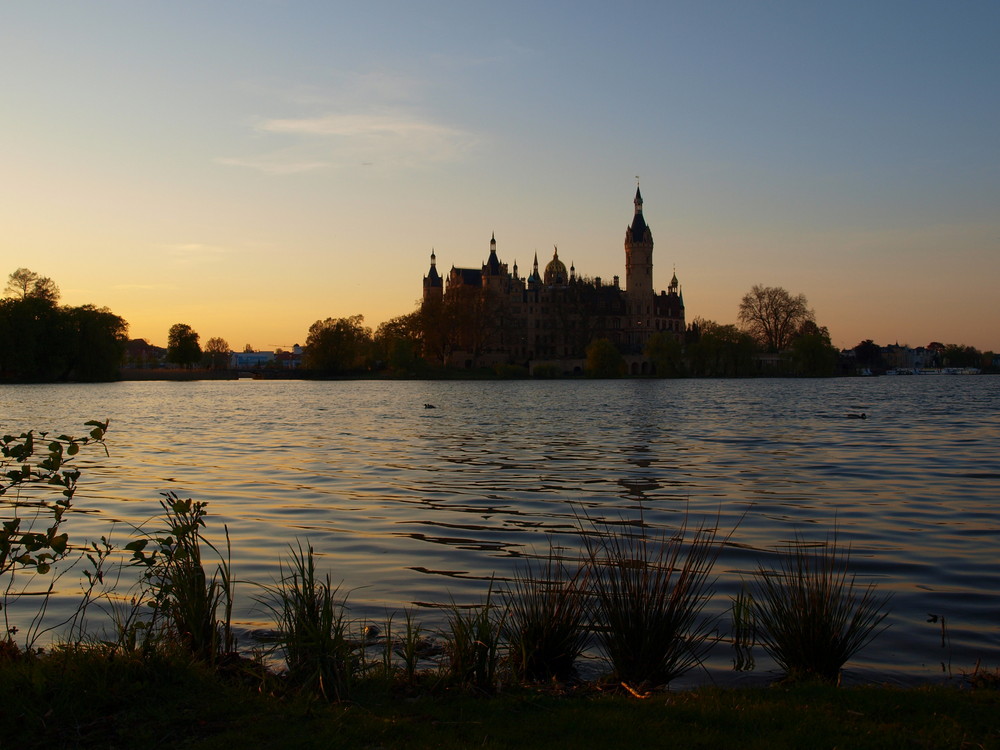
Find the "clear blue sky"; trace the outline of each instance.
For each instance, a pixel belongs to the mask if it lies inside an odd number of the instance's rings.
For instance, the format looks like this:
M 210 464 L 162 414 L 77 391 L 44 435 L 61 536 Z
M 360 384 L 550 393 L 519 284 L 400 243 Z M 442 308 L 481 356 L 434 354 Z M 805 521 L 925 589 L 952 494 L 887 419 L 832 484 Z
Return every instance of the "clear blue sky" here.
M 624 275 L 623 242 L 638 174 L 654 239 L 654 285 L 664 289 L 676 267 L 689 316 L 734 323 L 740 298 L 755 283 L 803 293 L 839 347 L 868 339 L 918 346 L 934 340 L 1000 349 L 1000 2 L 367 2 L 37 2 L 0 5 L 0 256 L 4 275 L 23 265 L 57 281 L 65 303 L 107 306 L 130 322 L 132 335 L 163 345 L 172 323 L 189 323 L 202 335 L 265 349 L 303 342 L 314 320 L 362 313 L 370 326 L 414 309 L 433 248 L 441 269 L 483 263 L 494 231 L 501 259 L 527 269 L 536 250 L 544 263 L 558 244 L 560 257 L 588 276 Z

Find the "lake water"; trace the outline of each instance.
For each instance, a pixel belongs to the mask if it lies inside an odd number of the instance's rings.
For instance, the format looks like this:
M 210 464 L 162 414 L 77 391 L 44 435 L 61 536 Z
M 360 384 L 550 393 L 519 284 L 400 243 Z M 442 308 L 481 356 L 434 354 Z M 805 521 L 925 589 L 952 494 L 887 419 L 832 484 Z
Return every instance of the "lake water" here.
M 308 542 L 349 596 L 352 617 L 376 621 L 409 608 L 429 627 L 444 619 L 432 605 L 480 602 L 494 577 L 501 582 L 524 555 L 546 552 L 549 539 L 576 550 L 581 516 L 614 522 L 642 517 L 652 526 L 673 528 L 706 520 L 733 534 L 716 567 L 718 593 L 708 609 L 721 615 L 757 563 L 771 564 L 775 547 L 798 538 L 825 539 L 836 530 L 860 577 L 893 594 L 889 629 L 848 666 L 851 678 L 908 682 L 960 675 L 982 658 L 984 666 L 1000 667 L 1000 377 L 917 376 L 906 378 L 807 380 L 678 380 L 445 382 L 309 382 L 287 381 L 140 382 L 0 387 L 0 429 L 7 433 L 30 429 L 82 434 L 87 419 L 110 419 L 109 455 L 89 449 L 78 459 L 83 474 L 66 529 L 75 543 L 109 534 L 120 546 L 130 541 L 134 525 L 154 528 L 162 491 L 209 502 L 208 535 L 221 544 L 225 523 L 232 539 L 234 575 L 245 582 L 272 583 L 296 540 Z M 692 682 L 750 680 L 768 677 L 773 666 L 758 652 L 758 669 L 749 676 L 729 672 L 732 650 L 719 642 L 705 667 L 686 678 Z M 271 624 L 250 583 L 240 585 L 236 617 L 241 633 Z M 81 585 L 72 573 L 61 580 L 49 614 L 58 616 L 74 605 Z M 864 411 L 868 420 L 846 418 Z

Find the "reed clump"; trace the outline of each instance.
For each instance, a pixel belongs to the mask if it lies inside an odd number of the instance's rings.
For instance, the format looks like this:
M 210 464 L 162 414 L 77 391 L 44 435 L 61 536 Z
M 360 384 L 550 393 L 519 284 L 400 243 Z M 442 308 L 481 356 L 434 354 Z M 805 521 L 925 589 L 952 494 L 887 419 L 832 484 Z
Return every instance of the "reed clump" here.
M 754 669 L 755 661 L 753 650 L 756 643 L 756 626 L 753 614 L 751 594 L 744 588 L 736 596 L 731 599 L 731 641 L 733 648 L 733 670 L 738 671 L 750 671 Z
M 293 686 L 313 692 L 333 701 L 345 700 L 349 695 L 357 665 L 356 652 L 357 644 L 349 639 L 345 607 L 339 596 L 339 587 L 333 584 L 329 572 L 323 577 L 317 576 L 314 550 L 310 545 L 304 549 L 300 543 L 291 548 L 290 564 L 287 570 L 282 565 L 282 574 L 276 585 L 265 587 L 266 595 L 260 600 L 274 614 L 278 627 L 273 639 L 285 662 L 288 680 Z
M 492 582 L 484 602 L 477 606 L 461 607 L 453 602 L 448 616 L 446 638 L 447 674 L 451 681 L 465 687 L 487 694 L 495 692 L 498 686 L 502 652 L 501 634 L 504 626 L 504 610 L 493 603 Z
M 571 570 L 550 543 L 548 555 L 537 563 L 526 557 L 503 592 L 503 601 L 506 611 L 502 633 L 507 646 L 510 668 L 519 679 L 527 681 L 568 681 L 576 676 L 575 663 L 587 644 L 585 626 L 587 603 L 585 592 L 586 568 L 576 564 Z
M 837 682 L 843 666 L 888 626 L 883 624 L 888 614 L 887 606 L 890 596 L 878 594 L 874 583 L 860 585 L 850 566 L 850 550 L 839 545 L 835 535 L 824 543 L 809 545 L 801 539 L 779 552 L 777 566 L 772 568 L 758 567 L 753 579 L 751 606 L 759 642 L 792 681 L 815 679 L 832 683 Z
M 701 662 L 711 646 L 714 618 L 702 615 L 712 593 L 712 571 L 724 540 L 719 540 L 716 528 L 702 525 L 690 533 L 686 523 L 675 533 L 651 531 L 640 518 L 635 532 L 630 533 L 595 524 L 595 533 L 584 536 L 586 551 L 590 598 L 590 621 L 600 648 L 610 662 L 614 678 L 630 686 L 656 687 L 667 684 Z

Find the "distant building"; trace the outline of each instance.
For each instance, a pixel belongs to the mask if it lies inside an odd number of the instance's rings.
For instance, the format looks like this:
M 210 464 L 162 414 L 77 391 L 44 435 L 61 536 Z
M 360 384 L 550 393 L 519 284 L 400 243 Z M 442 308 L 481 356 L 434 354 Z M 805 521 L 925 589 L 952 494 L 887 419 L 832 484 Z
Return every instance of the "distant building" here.
M 450 314 L 437 316 L 464 334 L 451 337 L 449 346 L 441 348 L 440 356 L 450 364 L 471 367 L 511 364 L 534 368 L 541 364 L 554 364 L 565 372 L 582 370 L 587 345 L 597 339 L 608 338 L 625 357 L 631 374 L 650 372 L 652 366 L 642 352 L 653 334 L 664 333 L 682 340 L 685 330 L 685 307 L 676 272 L 666 290 L 653 291 L 653 237 L 643 215 L 643 200 L 638 187 L 634 199 L 634 216 L 625 234 L 625 289 L 621 289 L 618 275 L 607 285 L 600 277 L 588 278 L 578 274 L 573 264 L 568 269 L 555 248 L 552 258 L 541 272 L 536 252 L 530 274 L 525 278 L 519 272 L 516 260 L 511 269 L 498 256 L 495 236 L 491 237 L 488 260 L 478 268 L 452 267 L 445 278 L 439 274 L 433 251 L 429 271 L 423 279 L 422 310 L 427 321 L 446 309 Z
M 128 368 L 145 369 L 163 367 L 165 362 L 167 350 L 162 347 L 152 345 L 145 339 L 132 339 L 126 345 L 124 366 Z
M 296 343 L 290 351 L 254 351 L 232 352 L 230 359 L 230 369 L 239 370 L 256 370 L 264 368 L 287 369 L 298 369 L 301 365 L 303 350 L 301 346 Z
M 269 351 L 232 352 L 230 359 L 230 369 L 239 370 L 245 370 L 258 369 L 266 365 L 274 360 L 274 352 Z
M 905 345 L 901 345 L 897 343 L 881 348 L 883 359 L 886 365 L 887 369 L 901 371 L 919 371 L 930 368 L 937 367 L 939 354 L 933 343 L 927 347 L 912 348 Z

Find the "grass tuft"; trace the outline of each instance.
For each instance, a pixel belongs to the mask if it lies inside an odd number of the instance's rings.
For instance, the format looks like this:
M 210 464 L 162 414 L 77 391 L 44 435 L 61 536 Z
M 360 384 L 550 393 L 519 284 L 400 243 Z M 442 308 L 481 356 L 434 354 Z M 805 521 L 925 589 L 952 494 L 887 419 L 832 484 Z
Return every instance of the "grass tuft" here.
M 629 685 L 654 687 L 667 684 L 701 662 L 710 647 L 714 619 L 701 614 L 711 596 L 712 570 L 724 540 L 718 540 L 716 528 L 701 526 L 690 534 L 686 523 L 673 535 L 651 532 L 640 518 L 636 534 L 595 525 L 596 533 L 585 537 L 591 597 L 591 622 L 601 649 L 610 662 L 616 679 Z
M 850 550 L 839 547 L 835 535 L 821 545 L 808 545 L 801 540 L 781 551 L 777 569 L 759 567 L 754 577 L 752 608 L 760 644 L 793 681 L 817 679 L 831 683 L 837 683 L 842 666 L 888 626 L 881 625 L 889 613 L 885 609 L 890 597 L 877 594 L 874 583 L 860 587 L 850 569 Z
M 503 631 L 512 668 L 519 678 L 527 681 L 568 680 L 576 676 L 575 662 L 585 647 L 587 639 L 584 628 L 586 615 L 586 599 L 581 585 L 585 578 L 583 566 L 571 572 L 550 544 L 548 556 L 538 565 L 527 559 L 515 572 L 514 577 L 502 594 L 507 611 Z
M 755 660 L 753 654 L 753 648 L 756 643 L 756 626 L 753 615 L 753 602 L 752 595 L 744 588 L 731 601 L 731 639 L 734 652 L 733 661 L 733 667 L 735 671 L 752 671 L 755 666 Z
M 356 645 L 347 638 L 347 622 L 343 603 L 338 600 L 339 587 L 332 585 L 329 573 L 323 578 L 317 577 L 314 552 L 311 546 L 304 549 L 300 542 L 291 552 L 290 569 L 286 571 L 283 565 L 281 578 L 275 586 L 265 587 L 268 596 L 260 600 L 275 616 L 278 627 L 275 642 L 285 661 L 289 683 L 297 688 L 316 693 L 331 701 L 341 701 L 348 698 L 353 679 L 356 659 Z
M 492 582 L 482 605 L 467 607 L 461 607 L 453 603 L 448 618 L 445 650 L 448 662 L 447 671 L 449 678 L 458 684 L 486 694 L 493 694 L 498 687 L 501 651 L 500 646 L 504 618 L 492 601 Z

